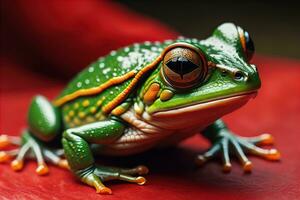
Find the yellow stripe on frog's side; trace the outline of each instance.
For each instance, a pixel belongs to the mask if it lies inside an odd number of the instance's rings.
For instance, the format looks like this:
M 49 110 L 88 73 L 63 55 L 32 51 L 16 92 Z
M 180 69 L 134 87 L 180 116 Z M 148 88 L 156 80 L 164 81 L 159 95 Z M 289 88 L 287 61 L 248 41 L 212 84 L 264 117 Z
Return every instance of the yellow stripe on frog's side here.
M 108 113 L 110 112 L 118 105 L 123 101 L 136 85 L 141 78 L 142 78 L 144 74 L 151 70 L 162 60 L 163 54 L 159 55 L 154 61 L 139 71 L 128 86 L 127 87 L 126 89 L 110 102 L 102 108 L 102 110 L 104 113 Z
M 101 93 L 102 92 L 106 89 L 114 85 L 119 84 L 135 76 L 136 72 L 137 71 L 133 70 L 129 72 L 123 75 L 124 76 L 115 77 L 111 79 L 99 86 L 87 89 L 81 89 L 75 92 L 62 97 L 54 101 L 53 104 L 56 106 L 61 106 L 66 103 L 79 97 L 84 96 L 92 95 Z

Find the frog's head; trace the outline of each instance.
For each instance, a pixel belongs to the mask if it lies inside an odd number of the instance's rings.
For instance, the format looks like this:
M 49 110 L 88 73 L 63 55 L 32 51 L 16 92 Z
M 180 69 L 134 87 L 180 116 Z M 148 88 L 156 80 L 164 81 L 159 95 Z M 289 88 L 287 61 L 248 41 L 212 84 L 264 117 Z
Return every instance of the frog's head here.
M 250 62 L 254 52 L 254 46 L 249 34 L 241 28 L 231 23 L 225 23 L 216 28 L 211 37 L 201 41 L 186 39 L 177 40 L 172 44 L 166 47 L 162 54 L 162 59 L 158 67 L 146 81 L 140 92 L 141 99 L 146 105 L 142 116 L 152 123 L 164 128 L 173 129 L 191 127 L 198 124 L 208 124 L 228 113 L 242 106 L 250 99 L 255 96 L 261 84 L 257 69 Z

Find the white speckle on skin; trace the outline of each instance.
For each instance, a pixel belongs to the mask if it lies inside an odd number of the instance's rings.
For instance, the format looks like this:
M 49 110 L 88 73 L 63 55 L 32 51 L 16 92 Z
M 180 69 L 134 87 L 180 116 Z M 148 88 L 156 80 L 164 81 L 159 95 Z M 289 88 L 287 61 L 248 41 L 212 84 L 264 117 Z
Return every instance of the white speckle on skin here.
M 131 64 L 129 60 L 125 59 L 127 60 L 123 60 L 123 62 L 121 64 L 122 68 L 130 68 Z
M 158 54 L 156 51 L 158 50 L 156 46 L 152 51 L 147 49 L 142 49 L 131 52 L 129 52 L 127 56 L 124 56 L 122 60 L 117 60 L 119 61 L 122 68 L 128 69 L 132 66 L 137 66 L 137 67 L 141 66 L 146 62 L 152 61 L 152 60 L 158 56 Z
M 110 94 L 113 94 L 115 92 L 111 91 L 110 90 Z
M 162 43 L 159 41 L 155 41 L 154 44 L 156 45 L 160 45 Z
M 138 43 L 134 43 L 134 47 L 138 48 L 140 45 Z
M 198 41 L 195 37 L 194 39 L 193 37 L 192 42 L 197 43 Z
M 181 40 L 185 38 L 184 36 L 178 36 L 178 39 Z
M 151 45 L 151 42 L 150 41 L 146 41 L 143 43 L 147 46 Z
M 172 42 L 173 41 L 169 39 L 164 41 L 166 44 L 171 44 Z
M 113 73 L 113 76 L 116 77 L 117 75 L 117 73 Z
M 112 56 L 115 56 L 116 55 L 116 51 L 114 50 L 110 52 L 111 57 Z
M 100 63 L 99 65 L 99 69 L 100 67 L 101 69 L 105 67 L 105 64 L 104 63 Z
M 107 68 L 103 70 L 103 74 L 106 74 L 112 70 L 109 68 Z
M 88 80 L 87 78 L 85 81 L 85 84 L 89 84 L 90 82 L 89 78 Z
M 97 80 L 95 81 L 100 82 L 100 79 L 98 78 L 95 79 Z
M 117 59 L 117 61 L 121 62 L 123 59 L 123 57 L 122 56 L 118 56 Z
M 158 49 L 158 48 L 154 46 L 152 47 L 151 48 L 152 51 L 157 51 Z
M 88 71 L 90 72 L 94 72 L 94 68 L 93 67 L 89 67 Z
M 124 50 L 125 52 L 129 52 L 130 48 L 128 47 L 127 46 Z
M 82 85 L 82 83 L 80 82 L 79 83 L 78 81 L 77 86 L 79 89 Z

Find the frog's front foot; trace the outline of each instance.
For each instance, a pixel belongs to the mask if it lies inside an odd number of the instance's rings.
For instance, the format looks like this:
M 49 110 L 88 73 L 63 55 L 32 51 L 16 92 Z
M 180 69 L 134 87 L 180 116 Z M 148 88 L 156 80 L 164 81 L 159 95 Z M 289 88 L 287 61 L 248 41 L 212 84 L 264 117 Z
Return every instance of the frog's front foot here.
M 128 169 L 119 168 L 111 167 L 96 166 L 96 167 L 93 166 L 86 169 L 75 172 L 81 179 L 83 182 L 93 187 L 95 187 L 97 193 L 104 194 L 110 194 L 113 192 L 108 187 L 104 186 L 102 182 L 108 181 L 111 180 L 120 180 L 135 183 L 142 185 L 146 183 L 146 179 L 142 176 L 140 176 L 148 173 L 148 168 L 142 165 L 134 168 Z M 134 176 L 134 175 L 138 175 L 139 176 Z
M 5 135 L 0 135 L 0 150 L 4 149 L 6 146 L 13 145 L 19 146 L 19 148 L 11 150 L 4 151 L 0 151 L 0 163 L 9 161 L 14 158 L 14 159 L 11 163 L 11 168 L 16 171 L 19 171 L 23 169 L 24 163 L 25 158 L 32 158 L 36 160 L 38 165 L 35 172 L 39 175 L 43 175 L 48 174 L 49 170 L 46 161 L 48 161 L 60 167 L 65 168 L 69 168 L 68 164 L 66 160 L 61 158 L 63 154 L 63 150 L 53 150 L 48 148 L 44 146 L 28 133 L 27 132 L 22 135 L 22 139 L 18 137 Z
M 198 155 L 196 159 L 196 163 L 200 165 L 204 164 L 207 161 L 219 154 L 221 154 L 222 159 L 223 163 L 223 171 L 228 173 L 231 169 L 231 165 L 230 158 L 229 154 L 231 153 L 235 154 L 240 161 L 242 165 L 245 172 L 251 172 L 252 168 L 252 163 L 247 157 L 245 153 L 249 153 L 264 158 L 264 159 L 276 161 L 280 159 L 280 154 L 278 150 L 274 149 L 264 149 L 257 146 L 258 145 L 268 145 L 273 144 L 274 138 L 269 134 L 264 134 L 254 137 L 243 137 L 234 135 L 230 131 L 225 129 L 221 131 L 215 139 L 214 139 L 212 147 L 202 155 Z

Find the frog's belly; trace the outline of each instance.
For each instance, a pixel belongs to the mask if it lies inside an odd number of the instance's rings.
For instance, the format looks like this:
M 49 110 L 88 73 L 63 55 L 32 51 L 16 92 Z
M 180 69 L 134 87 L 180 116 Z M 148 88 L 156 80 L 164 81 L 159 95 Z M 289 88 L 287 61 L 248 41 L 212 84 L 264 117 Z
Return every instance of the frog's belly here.
M 103 145 L 98 153 L 106 155 L 129 155 L 143 152 L 152 148 L 157 147 L 163 147 L 172 145 L 176 144 L 185 139 L 204 129 L 212 121 L 208 121 L 200 123 L 197 123 L 189 128 L 173 130 L 163 128 L 151 124 L 136 115 L 132 109 L 128 110 L 128 111 L 121 115 L 122 119 L 131 124 L 131 127 L 127 128 L 122 136 L 118 140 L 111 144 Z
M 181 131 L 180 130 L 166 134 L 151 134 L 143 132 L 130 128 L 117 142 L 108 145 L 102 146 L 101 150 L 98 154 L 108 155 L 123 156 L 135 154 L 143 152 L 153 148 L 160 148 L 175 145 L 181 141 L 185 139 L 194 135 L 199 132 L 198 129 L 193 129 Z
M 118 140 L 111 144 L 104 145 L 101 149 L 101 150 L 100 154 L 109 155 L 129 155 L 139 153 L 147 150 L 151 148 L 156 145 L 159 141 L 166 137 L 166 134 L 152 133 L 147 133 L 131 127 L 131 128 L 126 129 L 125 133 Z

